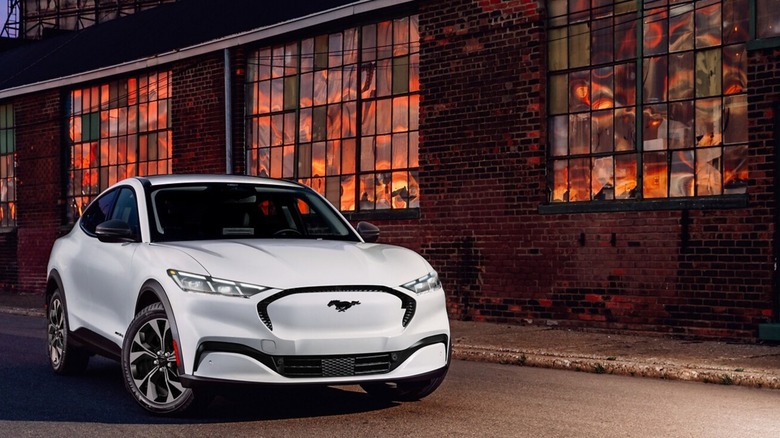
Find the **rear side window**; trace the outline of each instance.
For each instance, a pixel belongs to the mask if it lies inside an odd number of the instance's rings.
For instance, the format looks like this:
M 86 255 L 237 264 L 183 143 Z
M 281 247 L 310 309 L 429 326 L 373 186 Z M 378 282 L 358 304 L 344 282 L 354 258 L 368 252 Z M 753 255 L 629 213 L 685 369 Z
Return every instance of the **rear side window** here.
M 89 206 L 80 219 L 80 227 L 88 234 L 94 236 L 96 227 L 100 224 L 106 221 L 116 198 L 118 191 L 116 190 L 112 190 L 99 198 Z

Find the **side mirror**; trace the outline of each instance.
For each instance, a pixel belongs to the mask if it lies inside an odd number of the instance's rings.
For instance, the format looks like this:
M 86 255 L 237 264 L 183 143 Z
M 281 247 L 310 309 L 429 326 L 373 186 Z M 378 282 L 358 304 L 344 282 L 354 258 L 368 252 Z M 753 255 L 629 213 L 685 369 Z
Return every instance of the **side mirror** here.
M 129 242 L 133 242 L 137 241 L 135 234 L 131 228 L 130 225 L 123 221 L 114 219 L 99 224 L 96 228 L 95 233 L 100 241 L 108 243 Z
M 364 241 L 369 243 L 373 243 L 377 242 L 380 234 L 380 229 L 376 226 L 370 223 L 361 221 L 357 225 L 356 229 L 358 233 L 363 239 Z

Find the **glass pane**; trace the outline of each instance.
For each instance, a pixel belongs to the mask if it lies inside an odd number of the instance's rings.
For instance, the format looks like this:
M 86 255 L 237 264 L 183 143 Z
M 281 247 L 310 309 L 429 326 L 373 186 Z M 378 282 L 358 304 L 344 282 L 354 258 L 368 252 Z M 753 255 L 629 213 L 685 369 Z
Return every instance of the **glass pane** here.
M 615 18 L 616 23 L 615 34 L 615 60 L 625 60 L 637 57 L 637 20 L 635 14 L 626 14 Z M 626 1 L 621 4 L 636 4 L 632 1 Z
M 713 98 L 709 99 L 701 99 L 696 101 L 696 106 L 695 110 L 696 116 L 696 129 L 695 133 L 697 142 L 697 146 L 712 146 L 722 144 L 721 121 L 721 98 Z
M 653 152 L 643 154 L 643 198 L 663 198 L 667 197 L 667 160 L 665 152 Z
M 566 112 L 568 107 L 568 75 L 564 74 L 562 75 L 554 75 L 550 76 L 549 92 L 550 96 L 549 100 L 550 104 L 550 114 L 561 114 Z
M 568 53 L 567 28 L 550 29 L 549 33 L 548 54 L 548 64 L 550 70 L 562 70 L 568 68 Z
M 297 76 L 292 76 L 284 78 L 284 94 L 283 101 L 284 109 L 287 110 L 295 109 L 297 104 L 298 98 L 298 91 Z
M 553 156 L 565 156 L 568 152 L 568 115 L 563 115 L 561 116 L 556 116 L 551 118 L 550 126 L 552 149 Z
M 643 101 L 646 103 L 655 103 L 662 102 L 667 100 L 667 84 L 668 80 L 667 71 L 667 56 L 657 56 L 659 57 L 646 58 L 643 71 Z
M 569 112 L 575 112 L 586 111 L 590 109 L 590 73 L 587 69 L 583 71 L 571 72 L 569 80 Z
M 375 162 L 375 137 L 363 137 L 361 140 L 361 148 L 360 152 L 361 156 L 360 162 L 361 170 L 366 171 L 374 170 Z
M 724 147 L 724 159 L 723 182 L 724 180 L 723 190 L 724 194 L 733 194 L 746 193 L 748 174 L 748 167 L 747 163 L 748 153 L 748 149 L 746 145 L 732 147 Z
M 615 117 L 614 121 L 615 125 L 615 151 L 626 151 L 635 150 L 636 146 L 636 115 L 633 108 L 623 108 L 615 110 Z
M 685 102 L 677 102 L 669 104 L 669 149 L 691 148 L 694 144 L 694 133 L 693 129 L 694 119 L 694 113 L 693 104 L 690 100 Z
M 590 57 L 590 40 L 589 23 L 584 23 L 570 26 L 569 37 L 569 59 L 571 68 L 583 67 L 589 65 Z
M 622 64 L 615 66 L 615 81 L 614 106 L 618 107 L 625 106 L 633 106 L 636 102 L 636 64 L 632 63 L 627 64 Z
M 573 114 L 569 115 L 569 142 L 570 150 L 569 152 L 571 155 L 586 154 L 590 152 L 590 133 L 591 123 L 589 113 L 582 113 L 578 114 Z
M 606 18 L 608 19 L 596 20 L 593 23 L 593 30 L 591 34 L 591 65 L 612 62 L 613 60 L 614 46 L 613 35 L 612 18 Z
M 635 154 L 624 154 L 615 156 L 615 184 L 614 193 L 615 199 L 632 199 L 636 198 L 637 193 L 636 189 L 637 185 L 637 162 Z
M 665 9 L 654 9 L 646 12 L 644 23 L 643 54 L 648 55 L 656 55 L 668 52 L 668 29 L 667 13 Z
M 391 202 L 392 178 L 390 173 L 378 173 L 376 176 L 376 184 L 375 188 L 376 204 L 376 209 L 386 209 L 391 208 Z
M 613 108 L 614 85 L 613 82 L 614 78 L 613 73 L 613 68 L 610 66 L 592 70 L 591 99 L 591 108 L 595 110 Z
M 723 135 L 725 144 L 744 143 L 748 142 L 747 127 L 748 123 L 747 108 L 747 96 L 743 94 L 744 95 L 728 96 L 724 98 L 724 108 Z
M 551 202 L 569 202 L 568 193 L 568 162 L 565 160 L 558 160 L 553 162 L 553 189 Z
M 693 52 L 684 52 L 669 55 L 669 85 L 668 96 L 669 100 L 689 99 L 693 97 L 694 83 L 694 59 Z
M 712 148 L 702 148 L 696 149 L 696 178 L 697 184 L 696 191 L 696 195 L 701 196 L 710 196 L 722 194 L 721 166 L 722 164 L 722 148 L 718 147 Z
M 712 5 L 697 9 L 695 13 L 696 41 L 696 47 L 700 48 L 716 46 L 721 44 L 721 17 L 720 2 L 717 2 Z
M 385 170 L 390 169 L 391 157 L 391 135 L 381 135 L 376 137 L 376 164 L 375 166 L 377 170 Z
M 674 152 L 671 157 L 671 165 L 669 195 L 671 197 L 685 197 L 694 196 L 694 180 L 693 157 L 693 151 L 687 150 Z
M 605 110 L 592 113 L 592 125 L 591 132 L 592 136 L 591 140 L 592 150 L 595 153 L 613 152 L 613 146 L 614 135 L 613 128 L 613 112 L 610 110 Z
M 738 45 L 728 46 L 723 48 L 723 94 L 734 94 L 746 91 L 747 87 L 747 54 L 745 45 Z
M 696 52 L 696 97 L 704 97 L 713 96 L 721 94 L 721 50 L 717 49 Z
M 402 57 L 393 59 L 393 66 L 392 89 L 393 94 L 407 93 L 409 90 L 409 56 L 404 56 Z
M 758 38 L 770 38 L 780 36 L 780 0 L 756 0 L 756 6 L 757 26 L 756 34 Z
M 728 0 L 723 2 L 722 6 L 723 10 L 723 42 L 726 44 L 742 42 L 746 42 L 749 37 L 749 18 L 748 20 L 749 9 L 748 0 Z M 780 7 L 780 1 L 778 1 L 776 6 Z
M 592 198 L 595 200 L 611 200 L 615 198 L 614 187 L 614 179 L 613 156 L 598 158 L 593 158 L 592 181 Z
M 587 201 L 591 200 L 590 192 L 591 178 L 590 159 L 587 158 L 570 160 L 570 171 L 569 201 Z
M 668 129 L 667 114 L 667 104 L 658 104 L 644 107 L 643 114 L 643 151 L 650 151 L 665 150 L 667 147 Z
M 675 52 L 693 49 L 694 21 L 693 9 L 691 4 L 674 6 L 670 11 L 671 15 L 669 21 L 669 52 Z

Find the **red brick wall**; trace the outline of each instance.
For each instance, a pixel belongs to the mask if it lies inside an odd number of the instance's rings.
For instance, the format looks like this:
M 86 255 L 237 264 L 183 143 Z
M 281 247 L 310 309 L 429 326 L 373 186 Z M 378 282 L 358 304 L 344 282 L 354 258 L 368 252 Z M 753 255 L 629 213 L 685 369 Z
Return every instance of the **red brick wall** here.
M 539 214 L 538 207 L 546 201 L 545 69 L 544 23 L 538 7 L 542 2 L 517 0 L 513 1 L 427 1 L 420 4 L 421 62 L 421 218 L 415 234 L 422 251 L 441 275 L 448 294 L 450 311 L 453 317 L 500 322 L 553 322 L 566 326 L 612 329 L 646 330 L 703 337 L 756 337 L 758 324 L 773 317 L 772 301 L 773 163 L 769 106 L 778 96 L 758 89 L 759 83 L 774 84 L 780 75 L 777 52 L 751 53 L 750 90 L 751 117 L 750 190 L 749 208 L 596 213 Z M 775 65 L 757 67 L 770 61 Z
M 14 229 L 0 233 L 0 293 L 11 293 L 16 291 L 18 282 L 17 251 L 17 231 Z
M 172 98 L 173 159 L 173 173 L 211 173 L 224 174 L 226 170 L 225 148 L 224 65 L 222 51 L 199 58 L 190 60 L 173 67 Z
M 18 231 L 17 260 L 19 284 L 17 289 L 23 293 L 43 293 L 46 279 L 46 267 L 50 250 L 63 222 L 64 214 L 64 204 L 63 195 L 67 182 L 63 180 L 64 169 L 61 162 L 61 148 L 65 147 L 63 136 L 65 123 L 62 108 L 61 93 L 57 90 L 19 97 L 13 102 L 16 114 L 17 164 L 17 219 Z

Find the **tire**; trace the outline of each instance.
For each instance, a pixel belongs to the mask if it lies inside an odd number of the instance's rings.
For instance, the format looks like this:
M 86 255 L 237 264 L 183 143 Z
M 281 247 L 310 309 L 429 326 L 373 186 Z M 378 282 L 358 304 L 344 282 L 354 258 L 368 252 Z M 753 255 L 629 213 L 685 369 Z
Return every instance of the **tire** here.
M 73 345 L 68 320 L 67 307 L 62 292 L 57 288 L 49 298 L 47 310 L 47 349 L 50 366 L 55 373 L 61 375 L 70 375 L 82 373 L 87 367 L 90 355 L 85 351 Z
M 419 400 L 433 393 L 441 384 L 444 380 L 446 374 L 426 380 L 394 383 L 392 382 L 366 383 L 360 385 L 366 393 L 374 397 L 389 401 L 414 401 Z
M 156 303 L 145 308 L 137 314 L 131 323 L 124 338 L 121 359 L 121 367 L 126 388 L 143 409 L 154 414 L 163 415 L 179 415 L 192 413 L 209 403 L 205 394 L 196 393 L 193 389 L 183 387 L 180 381 L 173 344 L 174 341 L 169 320 L 162 304 Z

